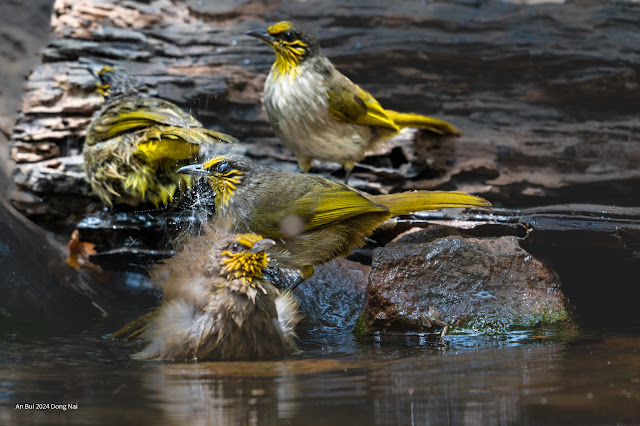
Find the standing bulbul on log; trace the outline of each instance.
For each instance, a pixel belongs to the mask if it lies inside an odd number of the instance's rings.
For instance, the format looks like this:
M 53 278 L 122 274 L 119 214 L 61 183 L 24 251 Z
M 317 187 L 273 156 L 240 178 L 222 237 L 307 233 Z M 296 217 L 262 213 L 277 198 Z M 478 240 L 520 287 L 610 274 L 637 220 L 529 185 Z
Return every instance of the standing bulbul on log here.
M 401 113 L 383 108 L 374 97 L 340 73 L 320 50 L 320 45 L 315 35 L 300 25 L 285 20 L 268 28 L 250 31 L 246 34 L 261 39 L 275 51 L 276 59 L 265 82 L 264 103 L 272 126 L 276 134 L 295 155 L 302 173 L 309 171 L 313 159 L 343 164 L 347 184 L 355 162 L 365 159 L 365 153 L 374 148 L 376 144 L 392 137 L 405 127 L 418 127 L 439 135 L 460 135 L 461 131 L 443 120 L 411 113 Z

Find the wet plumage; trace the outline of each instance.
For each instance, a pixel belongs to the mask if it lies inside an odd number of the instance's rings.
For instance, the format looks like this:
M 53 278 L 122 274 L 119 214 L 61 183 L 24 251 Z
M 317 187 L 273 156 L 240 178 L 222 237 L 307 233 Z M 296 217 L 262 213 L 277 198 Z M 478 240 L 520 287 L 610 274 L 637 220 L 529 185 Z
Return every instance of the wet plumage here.
M 87 179 L 94 191 L 106 205 L 125 204 L 136 206 L 142 203 L 149 203 L 158 206 L 170 203 L 190 190 L 192 180 L 175 172 L 179 167 L 196 162 L 202 146 L 219 142 L 236 142 L 234 137 L 203 128 L 200 122 L 171 102 L 152 96 L 148 88 L 125 73 L 109 67 L 105 67 L 96 73 L 99 79 L 98 90 L 105 98 L 105 104 L 95 115 L 87 130 L 83 152 Z
M 297 352 L 294 329 L 300 317 L 297 311 L 297 304 L 289 293 L 279 294 L 271 282 L 262 275 L 270 259 L 265 251 L 275 243 L 254 234 L 229 235 L 211 230 L 207 235 L 189 238 L 181 252 L 155 269 L 152 275 L 154 282 L 164 288 L 163 301 L 159 309 L 133 322 L 114 334 L 115 338 L 135 335 L 139 332 L 147 345 L 144 350 L 134 356 L 139 359 L 161 359 L 177 361 L 255 359 L 282 357 Z

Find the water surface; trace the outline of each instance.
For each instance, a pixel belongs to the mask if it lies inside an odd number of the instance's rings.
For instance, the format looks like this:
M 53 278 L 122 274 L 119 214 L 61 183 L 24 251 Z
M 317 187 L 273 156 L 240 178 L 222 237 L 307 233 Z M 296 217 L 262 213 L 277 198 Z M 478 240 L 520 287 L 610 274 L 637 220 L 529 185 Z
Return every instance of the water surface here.
M 300 341 L 301 354 L 280 361 L 197 363 L 142 362 L 130 359 L 129 355 L 139 348 L 137 343 L 115 342 L 102 338 L 103 329 L 56 337 L 6 336 L 0 340 L 0 424 L 33 423 L 60 424 L 267 424 L 341 425 L 440 424 L 470 425 L 481 424 L 640 424 L 640 334 L 594 333 L 564 338 L 548 333 L 521 332 L 498 336 L 447 336 L 443 343 L 424 334 L 415 334 L 375 337 L 366 342 L 358 342 L 349 332 L 319 331 L 302 333 Z M 40 409 L 22 408 L 21 404 L 43 404 Z

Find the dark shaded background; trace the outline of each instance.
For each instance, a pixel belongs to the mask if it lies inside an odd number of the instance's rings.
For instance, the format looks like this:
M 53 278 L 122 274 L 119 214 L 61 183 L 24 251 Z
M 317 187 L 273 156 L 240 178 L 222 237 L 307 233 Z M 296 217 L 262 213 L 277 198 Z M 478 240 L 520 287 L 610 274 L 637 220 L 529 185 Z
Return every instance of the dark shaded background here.
M 8 171 L 12 168 L 12 162 L 8 161 L 7 137 L 17 116 L 17 111 L 20 107 L 25 77 L 34 66 L 40 62 L 37 52 L 45 43 L 48 38 L 50 17 L 53 0 L 3 0 L 0 4 L 0 132 L 0 194 L 5 198 L 10 180 L 5 179 Z

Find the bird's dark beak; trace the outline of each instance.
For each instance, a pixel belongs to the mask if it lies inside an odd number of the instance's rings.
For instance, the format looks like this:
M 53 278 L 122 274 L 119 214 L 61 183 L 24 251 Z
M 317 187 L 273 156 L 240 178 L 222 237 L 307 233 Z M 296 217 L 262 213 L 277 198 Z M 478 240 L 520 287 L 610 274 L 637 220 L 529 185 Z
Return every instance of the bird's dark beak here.
M 100 76 L 97 70 L 93 67 L 88 67 L 89 71 L 96 80 L 100 80 Z
M 112 72 L 117 70 L 113 67 L 109 65 L 96 63 L 91 63 L 93 64 L 88 64 L 87 67 L 89 71 L 96 79 L 101 80 L 102 78 L 102 74 L 106 72 Z
M 262 40 L 266 43 L 270 45 L 275 44 L 273 43 L 277 40 L 271 35 L 270 35 L 266 29 L 255 29 L 247 32 L 246 35 L 258 38 Z
M 276 244 L 274 240 L 266 238 L 265 238 L 254 243 L 252 248 L 251 251 L 253 253 L 258 253 L 266 250 L 272 247 Z
M 195 165 L 190 165 L 182 167 L 176 171 L 178 172 L 176 173 L 198 176 L 210 176 L 211 174 L 208 170 L 204 168 L 203 164 L 193 164 Z

